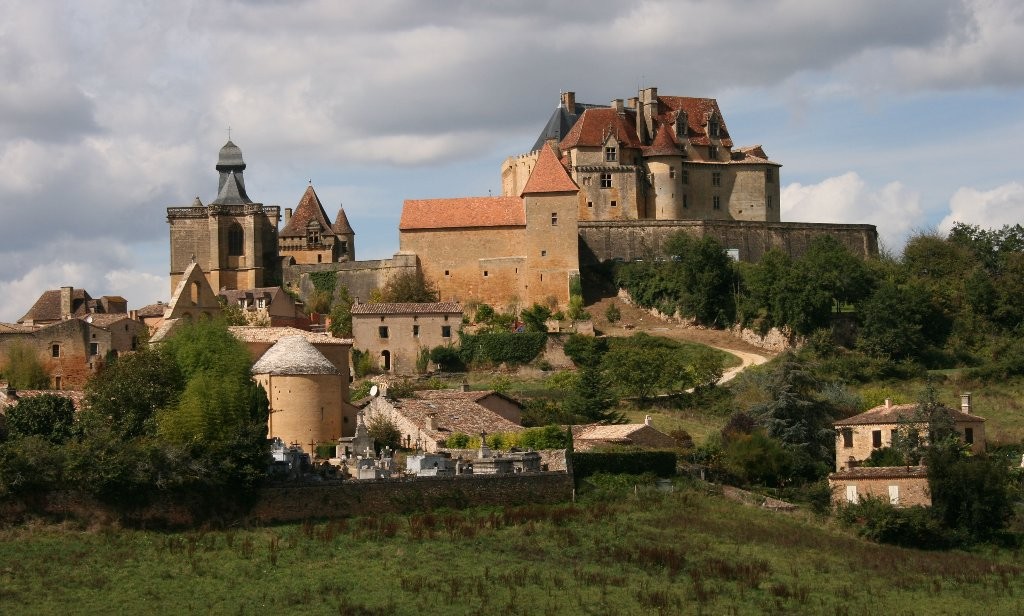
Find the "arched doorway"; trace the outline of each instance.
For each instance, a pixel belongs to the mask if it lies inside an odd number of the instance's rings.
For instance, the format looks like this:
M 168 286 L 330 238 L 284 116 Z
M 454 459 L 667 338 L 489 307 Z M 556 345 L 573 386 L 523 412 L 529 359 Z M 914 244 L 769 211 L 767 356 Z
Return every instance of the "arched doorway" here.
M 381 352 L 381 366 L 383 371 L 388 372 L 391 370 L 391 355 L 389 350 L 385 350 Z

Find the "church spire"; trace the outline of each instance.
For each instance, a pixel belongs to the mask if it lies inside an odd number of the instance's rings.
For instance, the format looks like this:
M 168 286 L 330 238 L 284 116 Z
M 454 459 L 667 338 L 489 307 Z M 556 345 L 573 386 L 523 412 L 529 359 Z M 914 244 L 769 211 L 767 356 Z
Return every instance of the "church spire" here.
M 246 167 L 240 148 L 229 139 L 220 150 L 216 169 L 219 173 L 218 197 L 225 192 L 226 184 L 235 184 L 236 186 L 227 187 L 229 191 L 238 193 L 243 203 L 251 203 L 246 194 L 243 175 L 243 171 Z

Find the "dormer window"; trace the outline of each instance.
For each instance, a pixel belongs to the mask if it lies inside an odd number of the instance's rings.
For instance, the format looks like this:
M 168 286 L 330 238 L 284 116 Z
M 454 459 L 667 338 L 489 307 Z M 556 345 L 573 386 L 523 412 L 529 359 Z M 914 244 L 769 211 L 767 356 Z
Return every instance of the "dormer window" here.
M 613 162 L 617 161 L 617 148 L 613 146 L 605 146 L 605 162 Z
M 685 112 L 679 112 L 676 117 L 675 127 L 676 131 L 676 137 L 682 139 L 686 138 L 687 134 L 687 117 Z
M 716 137 L 716 138 L 720 136 L 720 123 L 715 119 L 709 120 L 708 129 L 708 133 L 710 137 Z
M 311 246 L 319 245 L 321 242 L 321 229 L 319 224 L 315 222 L 311 222 L 307 228 L 307 243 Z

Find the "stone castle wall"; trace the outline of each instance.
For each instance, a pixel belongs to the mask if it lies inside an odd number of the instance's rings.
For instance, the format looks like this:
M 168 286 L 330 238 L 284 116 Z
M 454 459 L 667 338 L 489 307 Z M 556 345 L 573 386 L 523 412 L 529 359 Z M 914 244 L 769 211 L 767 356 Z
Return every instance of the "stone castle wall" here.
M 813 239 L 822 235 L 833 235 L 854 254 L 864 257 L 876 256 L 878 252 L 877 231 L 873 225 L 788 222 L 728 221 L 639 220 L 635 221 L 579 221 L 579 234 L 582 245 L 581 261 L 585 258 L 600 261 L 619 259 L 629 261 L 654 258 L 661 255 L 666 241 L 677 232 L 684 231 L 696 237 L 711 236 L 721 242 L 726 249 L 738 249 L 740 261 L 755 262 L 771 249 L 778 249 L 792 257 L 800 257 Z
M 405 272 L 415 272 L 418 268 L 416 255 L 398 253 L 392 259 L 353 261 L 313 264 L 294 264 L 286 262 L 283 268 L 283 285 L 287 288 L 296 289 L 304 300 L 315 290 L 309 276 L 310 272 L 333 271 L 337 273 L 337 288 L 343 285 L 348 288 L 349 294 L 353 301 L 367 302 L 373 290 L 382 288 L 392 276 Z

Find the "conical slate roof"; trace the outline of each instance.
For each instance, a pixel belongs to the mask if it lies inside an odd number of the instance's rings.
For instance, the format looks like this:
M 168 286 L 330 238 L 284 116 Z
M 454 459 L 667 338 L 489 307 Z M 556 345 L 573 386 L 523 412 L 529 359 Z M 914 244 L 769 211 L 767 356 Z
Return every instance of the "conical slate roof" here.
M 293 375 L 340 374 L 336 367 L 308 341 L 302 336 L 284 336 L 269 349 L 251 369 L 252 374 Z
M 244 184 L 240 175 L 231 170 L 227 175 L 216 198 L 211 204 L 224 205 L 241 205 L 253 203 L 246 194 Z

